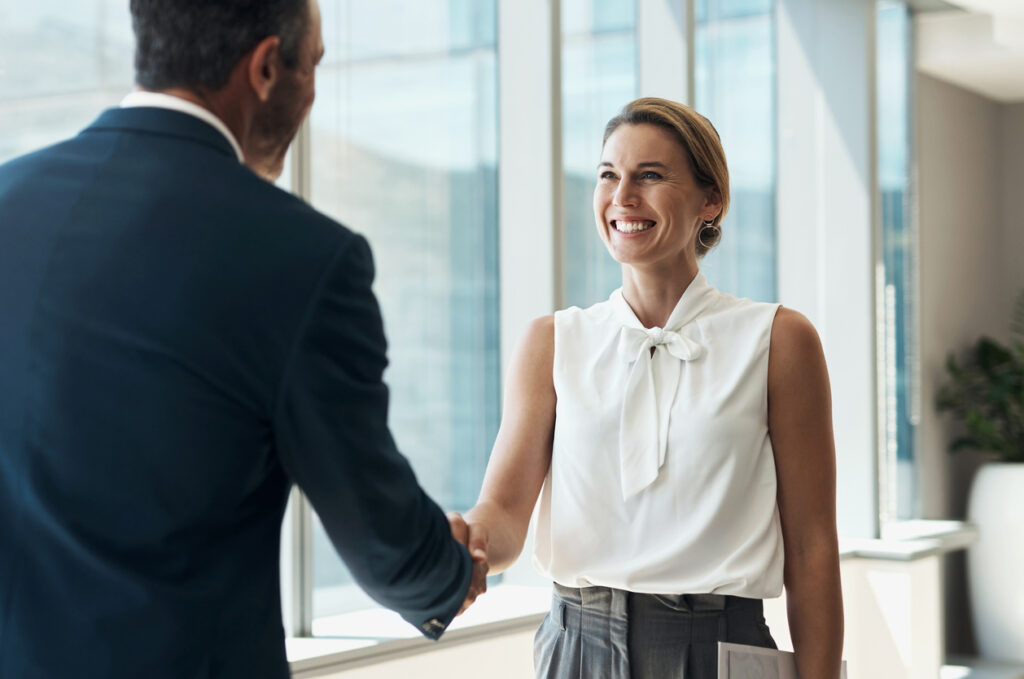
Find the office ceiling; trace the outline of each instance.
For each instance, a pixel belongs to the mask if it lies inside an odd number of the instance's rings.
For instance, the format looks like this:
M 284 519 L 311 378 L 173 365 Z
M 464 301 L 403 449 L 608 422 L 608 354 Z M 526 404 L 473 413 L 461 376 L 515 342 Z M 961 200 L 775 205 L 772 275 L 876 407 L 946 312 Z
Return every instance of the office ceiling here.
M 919 71 L 1000 102 L 1024 102 L 1024 0 L 950 0 L 945 4 L 956 5 L 955 9 L 932 11 L 918 11 L 916 18 L 917 34 L 916 64 Z

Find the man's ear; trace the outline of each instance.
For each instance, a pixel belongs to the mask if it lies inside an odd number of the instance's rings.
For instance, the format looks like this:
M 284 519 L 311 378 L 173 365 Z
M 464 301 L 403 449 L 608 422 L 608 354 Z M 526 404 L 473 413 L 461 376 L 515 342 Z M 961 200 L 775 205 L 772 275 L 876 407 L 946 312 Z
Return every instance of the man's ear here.
M 247 70 L 249 84 L 259 101 L 264 102 L 268 100 L 279 77 L 282 66 L 279 54 L 280 44 L 280 38 L 276 36 L 270 36 L 261 41 L 252 51 Z

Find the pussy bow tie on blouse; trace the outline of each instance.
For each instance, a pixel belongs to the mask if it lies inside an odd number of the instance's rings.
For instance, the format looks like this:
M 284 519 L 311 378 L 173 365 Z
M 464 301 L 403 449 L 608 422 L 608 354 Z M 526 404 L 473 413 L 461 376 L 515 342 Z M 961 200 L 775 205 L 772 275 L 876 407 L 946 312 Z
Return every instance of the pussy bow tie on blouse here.
M 698 360 L 706 350 L 700 342 L 701 332 L 694 320 L 706 305 L 713 290 L 702 274 L 698 274 L 681 297 L 664 328 L 644 328 L 618 290 L 612 295 L 612 304 L 622 325 L 617 350 L 620 359 L 630 365 L 621 409 L 619 435 L 621 486 L 624 501 L 630 499 L 655 481 L 665 460 L 671 410 L 678 390 L 684 362 Z

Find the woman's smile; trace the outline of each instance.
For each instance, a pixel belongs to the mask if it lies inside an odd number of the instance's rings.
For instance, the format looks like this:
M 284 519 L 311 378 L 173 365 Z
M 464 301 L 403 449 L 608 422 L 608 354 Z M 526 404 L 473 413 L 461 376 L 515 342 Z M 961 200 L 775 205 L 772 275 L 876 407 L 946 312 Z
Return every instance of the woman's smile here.
M 657 223 L 651 220 L 646 220 L 628 217 L 617 219 L 611 220 L 611 227 L 620 233 L 630 235 L 651 230 Z

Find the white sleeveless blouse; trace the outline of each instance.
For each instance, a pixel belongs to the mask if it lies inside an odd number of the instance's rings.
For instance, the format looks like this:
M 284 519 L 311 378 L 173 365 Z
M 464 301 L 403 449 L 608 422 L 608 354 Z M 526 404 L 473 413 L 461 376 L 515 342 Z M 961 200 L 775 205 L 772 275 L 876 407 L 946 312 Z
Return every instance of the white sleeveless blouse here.
M 767 423 L 767 371 L 771 327 L 779 305 L 752 302 L 716 291 L 699 272 L 682 296 L 664 328 L 644 328 L 617 289 L 607 301 L 585 309 L 574 307 L 556 312 L 553 376 L 557 400 L 552 460 L 537 510 L 534 564 L 539 571 L 562 585 L 576 587 L 598 585 L 645 593 L 715 593 L 757 598 L 774 598 L 782 592 L 783 544 L 776 499 L 776 472 Z

